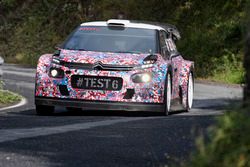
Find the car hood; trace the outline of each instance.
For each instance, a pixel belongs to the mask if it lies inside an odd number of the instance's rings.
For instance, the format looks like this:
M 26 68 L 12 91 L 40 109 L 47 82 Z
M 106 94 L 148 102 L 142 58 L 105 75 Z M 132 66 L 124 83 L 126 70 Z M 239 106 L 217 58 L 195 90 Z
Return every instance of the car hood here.
M 59 56 L 62 61 L 72 63 L 78 63 L 95 64 L 93 63 L 99 62 L 103 64 L 116 65 L 138 65 L 143 63 L 144 58 L 145 58 L 150 54 L 143 54 L 123 53 L 119 53 L 101 52 L 85 51 L 65 50 L 61 50 L 60 55 L 61 56 Z

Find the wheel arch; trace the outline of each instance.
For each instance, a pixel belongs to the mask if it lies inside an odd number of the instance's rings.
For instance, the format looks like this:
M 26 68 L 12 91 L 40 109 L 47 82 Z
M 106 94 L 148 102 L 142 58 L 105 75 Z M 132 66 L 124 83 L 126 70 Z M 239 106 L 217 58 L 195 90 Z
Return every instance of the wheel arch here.
M 47 73 L 47 71 L 51 63 L 52 58 L 52 54 L 43 54 L 45 55 L 41 55 L 38 60 L 37 65 L 35 79 L 35 89 L 34 93 L 36 94 L 37 87 L 38 83 L 38 78 L 44 74 L 45 73 Z
M 52 60 L 52 56 L 54 55 L 50 54 L 43 54 L 45 55 L 41 55 L 38 60 L 36 72 L 38 73 L 42 73 L 46 72 L 48 66 L 50 66 Z
M 195 73 L 194 64 L 192 63 L 189 70 L 189 73 L 193 73 L 192 74 L 194 78 Z
M 171 79 L 171 83 L 173 83 L 172 78 L 173 80 L 173 69 L 171 65 L 169 65 L 168 68 L 165 79 L 165 87 L 166 85 L 168 72 L 170 75 Z M 173 89 L 173 84 L 171 84 L 171 94 Z
M 164 88 L 163 92 L 164 90 L 163 97 L 164 98 L 163 101 L 165 104 L 166 100 L 165 96 L 166 97 L 167 82 L 167 78 L 168 74 L 170 74 L 171 80 L 171 95 L 172 93 L 173 87 L 172 82 L 173 84 L 172 80 L 173 76 L 173 72 L 172 69 L 173 69 L 170 63 L 167 68 L 166 74 L 165 75 L 164 84 Z

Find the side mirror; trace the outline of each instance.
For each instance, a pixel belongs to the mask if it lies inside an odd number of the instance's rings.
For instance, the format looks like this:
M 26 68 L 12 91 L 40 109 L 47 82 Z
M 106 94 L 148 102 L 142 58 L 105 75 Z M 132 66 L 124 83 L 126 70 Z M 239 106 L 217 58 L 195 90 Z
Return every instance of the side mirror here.
M 169 28 L 168 31 L 171 35 L 171 39 L 172 38 L 174 42 L 176 42 L 181 39 L 181 36 L 179 31 L 175 28 Z
M 172 38 L 175 44 L 176 43 L 178 42 L 176 41 L 180 40 L 175 36 L 173 34 Z

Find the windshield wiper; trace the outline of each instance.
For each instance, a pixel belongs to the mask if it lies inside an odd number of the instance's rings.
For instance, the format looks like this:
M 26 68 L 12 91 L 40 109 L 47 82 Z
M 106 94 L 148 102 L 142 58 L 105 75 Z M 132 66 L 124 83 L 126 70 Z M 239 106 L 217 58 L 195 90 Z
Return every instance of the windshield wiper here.
M 65 48 L 63 49 L 70 50 L 83 51 L 87 51 L 85 49 L 81 49 L 71 48 Z
M 113 51 L 116 53 L 125 53 L 138 54 L 143 54 L 143 52 L 137 51 Z
M 84 49 L 77 49 L 75 50 L 82 51 L 87 51 Z

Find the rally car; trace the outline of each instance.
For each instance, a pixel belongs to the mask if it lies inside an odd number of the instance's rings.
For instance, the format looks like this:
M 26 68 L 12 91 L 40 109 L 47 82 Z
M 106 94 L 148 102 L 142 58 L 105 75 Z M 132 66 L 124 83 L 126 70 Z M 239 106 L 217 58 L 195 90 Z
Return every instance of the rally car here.
M 180 35 L 176 27 L 168 24 L 162 26 L 123 20 L 112 19 L 107 21 L 86 22 L 81 24 L 65 41 L 53 54 L 48 54 L 42 55 L 39 59 L 37 67 L 35 86 L 35 102 L 37 114 L 41 115 L 53 113 L 55 106 L 62 106 L 68 108 L 78 108 L 92 110 L 152 111 L 153 112 L 163 112 L 167 115 L 171 110 L 172 104 L 182 106 L 185 111 L 190 111 L 193 101 L 193 90 L 194 62 L 185 60 L 177 50 L 175 42 L 180 39 Z

